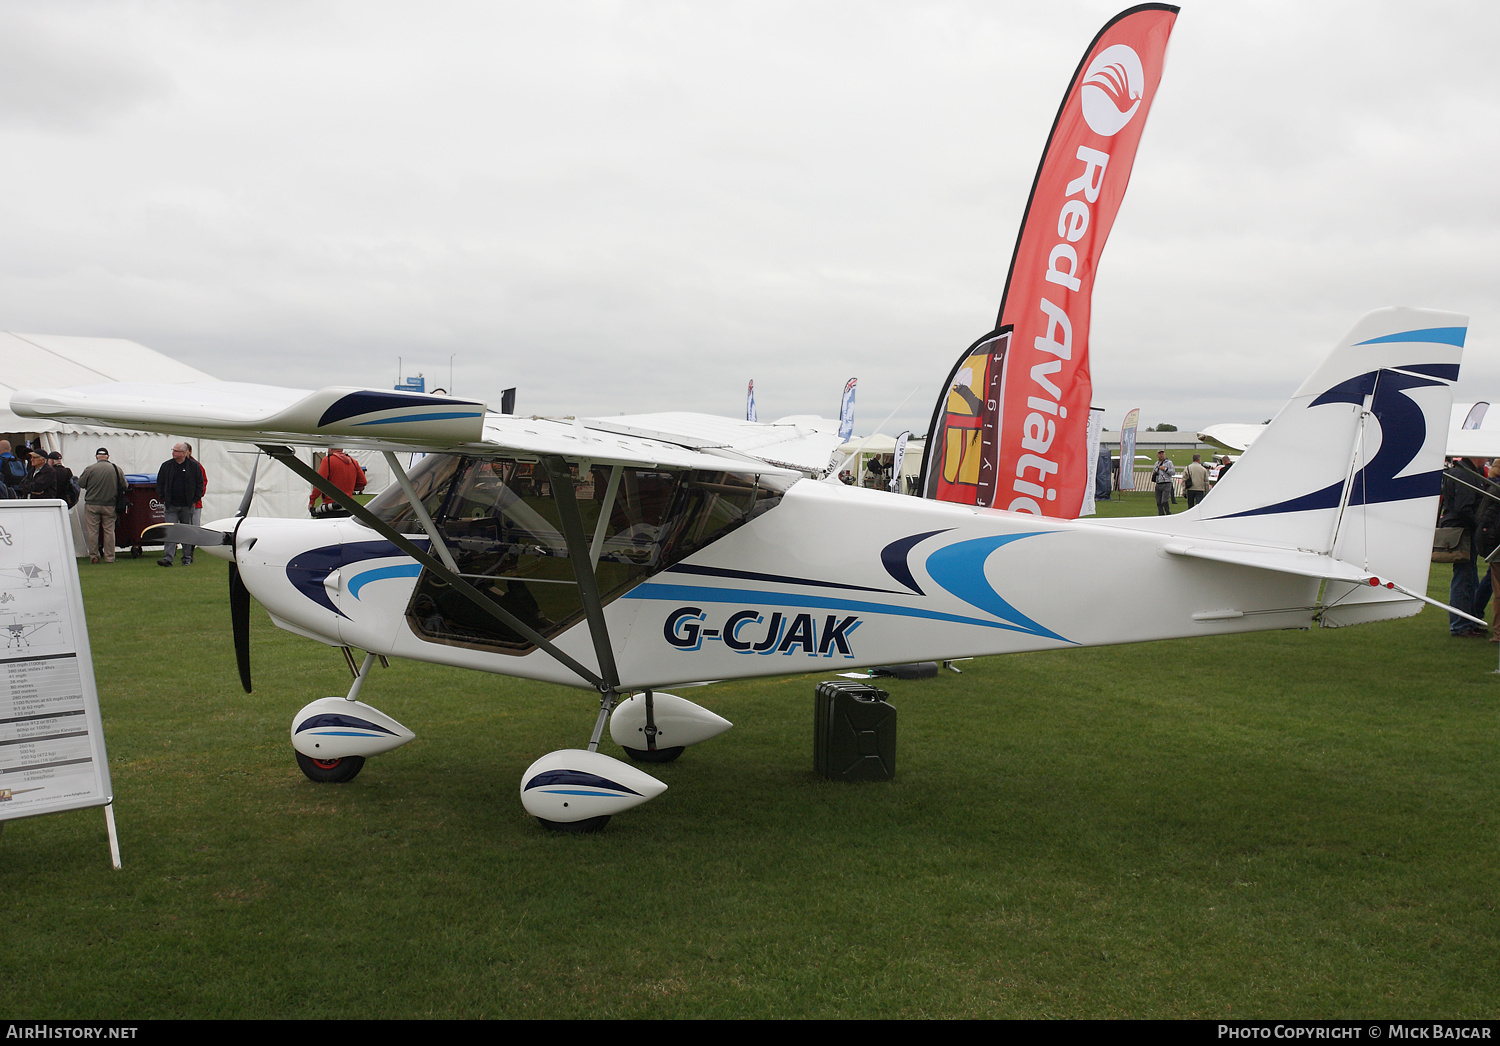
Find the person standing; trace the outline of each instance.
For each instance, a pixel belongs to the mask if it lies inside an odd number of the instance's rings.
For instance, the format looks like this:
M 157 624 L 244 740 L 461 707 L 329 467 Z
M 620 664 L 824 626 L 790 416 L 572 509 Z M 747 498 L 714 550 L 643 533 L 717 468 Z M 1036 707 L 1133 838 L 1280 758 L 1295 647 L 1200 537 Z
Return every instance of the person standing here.
M 113 563 L 115 559 L 115 532 L 118 500 L 129 487 L 122 471 L 110 461 L 107 448 L 101 447 L 96 450 L 96 460 L 78 476 L 78 482 L 84 493 L 83 523 L 91 563 L 99 564 L 102 555 L 104 563 Z
M 30 453 L 31 473 L 23 485 L 24 496 L 33 499 L 63 499 L 58 486 L 59 475 L 50 462 L 46 454 L 34 448 Z
M 202 513 L 202 498 L 207 492 L 207 481 L 206 470 L 200 461 L 194 457 L 192 443 L 184 441 L 184 446 L 186 447 L 188 460 L 197 467 L 202 479 L 202 494 L 194 506 L 194 513 L 192 521 L 193 525 L 200 525 Z
M 1461 528 L 1464 532 L 1464 543 L 1469 549 L 1468 559 L 1454 563 L 1449 596 L 1449 605 L 1466 613 L 1473 613 L 1477 589 L 1477 563 L 1480 553 L 1476 545 L 1476 517 L 1484 476 L 1470 458 L 1455 458 L 1443 475 L 1438 526 L 1446 528 Z M 1477 627 L 1465 618 L 1449 613 L 1449 634 L 1454 637 L 1487 636 L 1487 630 Z
M 196 511 L 195 505 L 203 496 L 206 475 L 196 461 L 190 458 L 187 444 L 179 443 L 173 446 L 172 458 L 162 464 L 157 477 L 157 496 L 164 506 L 166 523 L 193 523 Z M 164 555 L 158 562 L 159 566 L 169 567 L 173 565 L 177 544 L 169 539 L 164 544 Z M 195 545 L 183 543 L 182 566 L 192 565 Z
M 55 483 L 58 494 L 68 505 L 70 509 L 76 506 L 80 492 L 77 482 L 70 469 L 64 464 L 61 452 L 52 450 L 47 456 L 49 465 L 53 468 L 55 475 Z
M 1201 462 L 1201 454 L 1195 453 L 1189 466 L 1185 469 L 1184 492 L 1186 496 L 1189 511 L 1200 502 L 1208 491 L 1208 470 Z
M 1154 486 L 1158 515 L 1171 515 L 1170 505 L 1173 495 L 1173 483 L 1175 472 L 1174 464 L 1167 459 L 1164 450 L 1160 450 L 1151 476 Z
M 317 472 L 345 494 L 351 496 L 364 490 L 367 482 L 365 472 L 355 459 L 338 446 L 330 450 L 319 464 Z M 331 499 L 314 488 L 309 499 L 309 514 L 315 516 L 331 514 L 343 510 Z
M 1490 462 L 1487 472 L 1489 478 L 1482 484 L 1484 489 L 1479 496 L 1475 514 L 1476 526 L 1472 555 L 1476 558 L 1483 556 L 1487 561 L 1486 569 L 1480 579 L 1473 610 L 1476 617 L 1484 617 L 1500 570 L 1500 457 Z M 1494 617 L 1489 632 L 1491 643 L 1500 643 L 1500 600 L 1496 600 Z
M 12 446 L 8 440 L 0 440 L 0 485 L 5 488 L 5 497 L 12 498 L 24 497 L 23 486 L 28 474 L 26 462 L 17 457 L 12 451 Z

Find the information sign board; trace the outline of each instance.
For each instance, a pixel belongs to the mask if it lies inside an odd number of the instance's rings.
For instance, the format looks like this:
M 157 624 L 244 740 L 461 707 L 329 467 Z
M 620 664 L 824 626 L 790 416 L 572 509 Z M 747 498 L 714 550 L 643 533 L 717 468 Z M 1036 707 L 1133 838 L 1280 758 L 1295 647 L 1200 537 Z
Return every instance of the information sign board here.
M 62 501 L 0 501 L 0 821 L 94 806 L 106 806 L 112 849 L 117 851 L 109 805 L 113 798 L 96 686 L 67 506 Z

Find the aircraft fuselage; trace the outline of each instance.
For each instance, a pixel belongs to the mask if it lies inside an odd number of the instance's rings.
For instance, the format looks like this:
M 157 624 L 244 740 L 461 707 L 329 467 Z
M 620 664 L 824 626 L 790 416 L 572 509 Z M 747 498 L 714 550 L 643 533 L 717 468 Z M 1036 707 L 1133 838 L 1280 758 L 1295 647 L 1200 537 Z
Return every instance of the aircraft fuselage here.
M 1320 581 L 1241 565 L 1187 561 L 1168 553 L 1174 535 L 1146 521 L 1062 521 L 997 510 L 977 509 L 805 479 L 790 486 L 776 504 L 696 552 L 624 588 L 604 608 L 623 689 L 644 689 L 694 681 L 1268 629 L 1308 627 L 1318 609 Z M 422 611 L 414 608 L 423 568 L 357 520 L 277 520 L 249 518 L 240 525 L 236 553 L 244 584 L 281 627 L 321 641 L 394 656 L 576 685 L 582 681 L 543 650 L 504 650 L 459 626 L 425 632 Z M 556 645 L 591 668 L 597 663 L 586 622 L 580 620 L 554 635 Z

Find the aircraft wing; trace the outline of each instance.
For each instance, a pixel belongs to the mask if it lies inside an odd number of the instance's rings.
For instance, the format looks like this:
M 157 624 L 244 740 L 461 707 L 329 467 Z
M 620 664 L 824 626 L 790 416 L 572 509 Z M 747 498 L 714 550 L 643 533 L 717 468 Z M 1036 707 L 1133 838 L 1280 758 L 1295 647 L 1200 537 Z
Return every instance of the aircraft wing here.
M 211 381 L 181 384 L 114 383 L 52 390 L 23 390 L 12 395 L 12 410 L 22 416 L 206 436 L 218 439 L 302 442 L 315 435 L 322 444 L 335 437 L 396 440 L 427 448 L 481 440 L 486 408 L 483 402 L 379 390 L 336 387 L 313 391 L 252 384 Z
M 1198 441 L 1229 451 L 1244 452 L 1266 428 L 1265 424 L 1222 423 L 1207 428 L 1195 434 Z
M 1459 457 L 1486 458 L 1500 457 L 1500 429 L 1451 429 L 1448 434 L 1446 452 L 1449 456 Z
M 590 422 L 571 418 L 526 418 L 490 413 L 482 401 L 371 389 L 335 387 L 314 391 L 233 382 L 203 382 L 165 385 L 121 383 L 48 390 L 23 390 L 12 395 L 11 408 L 19 416 L 134 429 L 237 442 L 356 447 L 377 450 L 449 451 L 527 457 L 554 455 L 597 463 L 749 473 L 795 475 L 826 470 L 830 451 L 816 464 L 817 431 L 809 427 L 729 423 L 729 429 L 716 429 L 707 423 L 727 421 L 700 415 L 647 415 Z M 775 459 L 755 453 L 762 446 L 783 451 Z M 735 424 L 760 431 L 743 432 Z
M 1454 427 L 1449 430 L 1446 446 L 1446 455 L 1458 457 L 1491 458 L 1500 456 L 1500 428 L 1462 428 Z M 1230 451 L 1243 452 L 1266 429 L 1265 425 L 1225 423 L 1209 427 L 1195 434 L 1199 441 Z
M 753 422 L 718 416 L 684 412 L 660 413 L 584 419 L 591 429 L 667 442 L 703 450 L 745 456 L 805 472 L 822 473 L 827 471 L 833 453 L 843 442 L 838 435 L 839 421 L 815 416 L 792 416 L 768 423 Z

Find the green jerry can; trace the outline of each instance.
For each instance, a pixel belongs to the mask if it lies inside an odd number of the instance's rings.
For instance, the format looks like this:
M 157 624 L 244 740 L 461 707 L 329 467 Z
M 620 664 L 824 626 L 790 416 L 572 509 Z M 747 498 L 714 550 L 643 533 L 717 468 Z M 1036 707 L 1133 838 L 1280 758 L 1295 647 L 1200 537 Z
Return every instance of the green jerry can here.
M 849 681 L 829 681 L 818 684 L 815 692 L 814 771 L 832 780 L 855 781 L 886 781 L 894 778 L 896 746 L 896 709 L 888 701 L 889 693 L 867 684 Z

